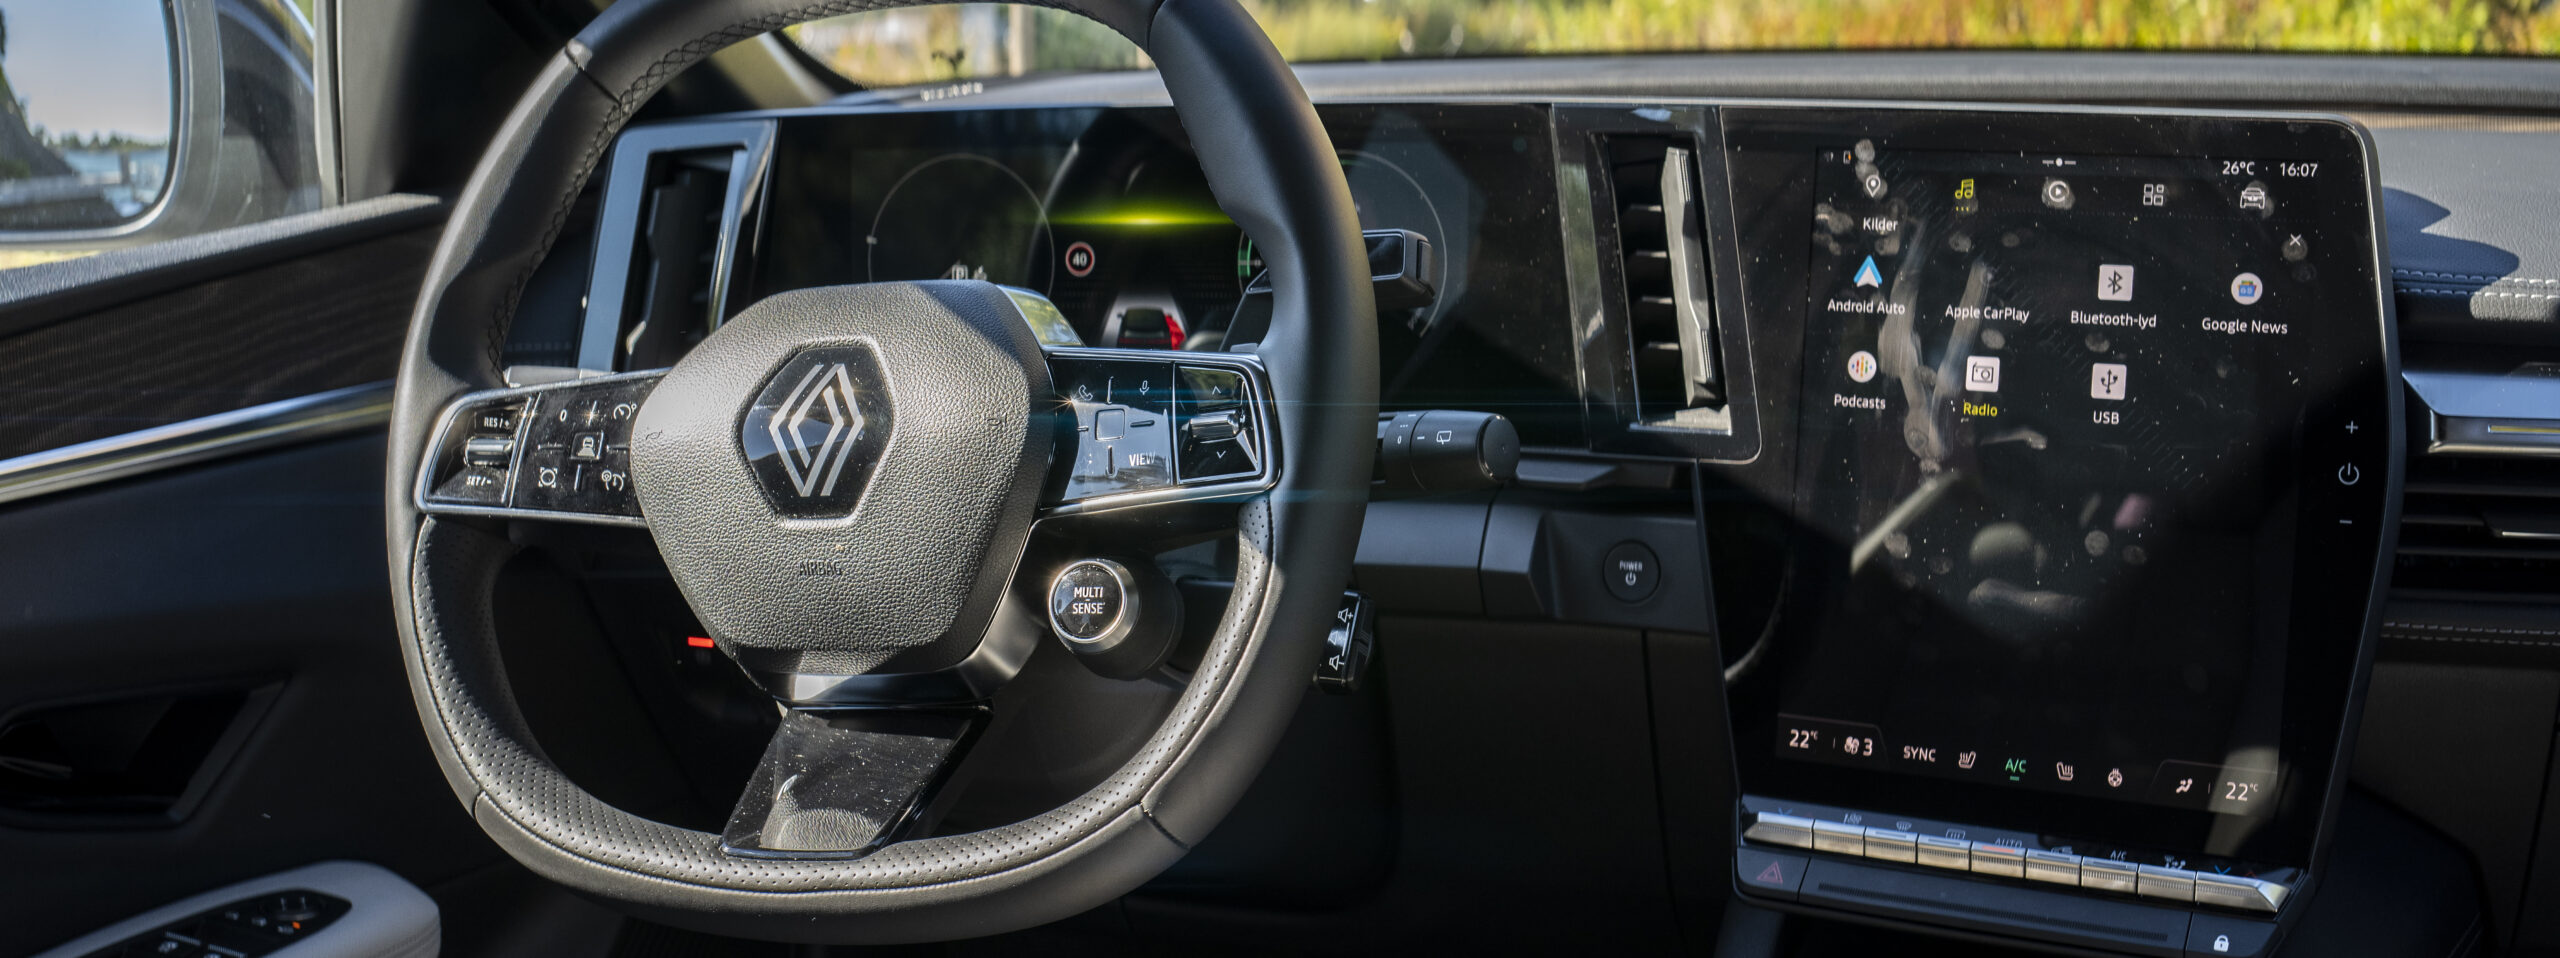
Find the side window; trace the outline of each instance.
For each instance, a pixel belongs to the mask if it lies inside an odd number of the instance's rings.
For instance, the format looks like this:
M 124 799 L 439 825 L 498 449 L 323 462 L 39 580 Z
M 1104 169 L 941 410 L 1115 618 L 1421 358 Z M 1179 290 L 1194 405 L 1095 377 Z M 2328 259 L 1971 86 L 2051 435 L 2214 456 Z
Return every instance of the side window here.
M 0 0 L 0 175 L 0 271 L 104 250 L 166 240 L 317 209 L 325 202 L 311 26 L 306 11 L 288 0 Z

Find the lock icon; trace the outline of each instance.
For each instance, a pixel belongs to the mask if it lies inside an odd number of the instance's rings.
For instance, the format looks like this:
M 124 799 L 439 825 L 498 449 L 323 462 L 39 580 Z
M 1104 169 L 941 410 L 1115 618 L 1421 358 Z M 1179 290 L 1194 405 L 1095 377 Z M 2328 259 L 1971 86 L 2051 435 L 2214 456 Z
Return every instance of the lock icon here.
M 2214 941 L 2213 948 L 2216 953 L 2228 953 L 2230 949 L 2230 940 L 2227 934 L 2222 935 L 2217 935 Z

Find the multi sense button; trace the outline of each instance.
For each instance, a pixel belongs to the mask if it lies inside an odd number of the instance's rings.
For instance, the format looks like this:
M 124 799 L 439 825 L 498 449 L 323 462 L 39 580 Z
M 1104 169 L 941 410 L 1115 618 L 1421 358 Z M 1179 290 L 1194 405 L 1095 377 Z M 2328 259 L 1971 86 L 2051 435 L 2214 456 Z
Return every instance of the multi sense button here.
M 1087 559 L 1076 562 L 1061 570 L 1053 581 L 1050 602 L 1050 620 L 1058 635 L 1072 643 L 1110 643 L 1124 635 L 1128 628 L 1127 606 L 1132 586 L 1128 571 L 1115 562 L 1104 559 Z

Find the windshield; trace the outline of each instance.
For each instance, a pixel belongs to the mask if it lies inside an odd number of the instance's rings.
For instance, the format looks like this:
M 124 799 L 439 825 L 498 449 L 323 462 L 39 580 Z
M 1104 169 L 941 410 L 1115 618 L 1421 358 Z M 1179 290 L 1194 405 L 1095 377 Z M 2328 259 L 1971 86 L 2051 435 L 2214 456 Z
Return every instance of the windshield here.
M 1286 57 L 1297 62 L 1488 56 L 1657 52 L 1873 49 L 2074 49 L 2181 51 L 2257 51 L 2519 56 L 2560 55 L 2560 3 L 2541 0 L 1856 0 L 1243 0 Z M 1048 72 L 1136 68 L 1146 64 L 1136 47 L 1106 28 L 1062 11 L 984 4 L 879 11 L 814 22 L 789 31 L 802 48 L 858 83 L 884 86 Z

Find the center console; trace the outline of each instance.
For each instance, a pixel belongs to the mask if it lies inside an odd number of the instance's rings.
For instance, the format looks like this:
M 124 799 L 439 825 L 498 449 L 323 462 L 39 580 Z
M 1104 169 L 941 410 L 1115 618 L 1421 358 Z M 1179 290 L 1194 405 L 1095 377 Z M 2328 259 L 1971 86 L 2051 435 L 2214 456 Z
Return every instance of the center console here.
M 2270 946 L 2318 874 L 2396 513 L 2396 367 L 2379 270 L 2374 175 L 2365 136 L 2344 121 L 2207 115 L 1727 107 L 1721 123 L 1756 337 L 1780 336 L 1797 358 L 1788 507 L 1796 521 L 1773 621 L 1729 673 L 1727 694 L 1740 793 L 1735 887 L 1746 897 L 1793 906 L 2137 954 L 2255 954 Z

